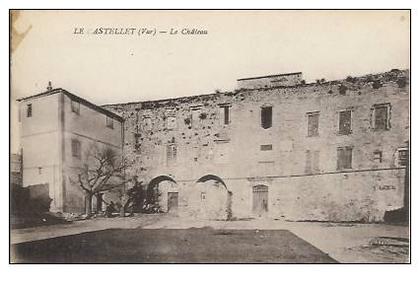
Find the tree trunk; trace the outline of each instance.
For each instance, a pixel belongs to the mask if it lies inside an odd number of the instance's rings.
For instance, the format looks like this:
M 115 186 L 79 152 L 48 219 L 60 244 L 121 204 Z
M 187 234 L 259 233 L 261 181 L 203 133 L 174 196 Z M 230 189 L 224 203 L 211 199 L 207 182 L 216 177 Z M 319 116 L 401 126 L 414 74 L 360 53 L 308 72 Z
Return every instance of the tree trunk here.
M 120 217 L 125 217 L 125 207 L 123 204 L 120 209 Z
M 85 206 L 85 212 L 87 216 L 91 216 L 92 212 L 92 199 L 93 195 L 91 194 L 86 194 L 85 199 L 86 197 Z

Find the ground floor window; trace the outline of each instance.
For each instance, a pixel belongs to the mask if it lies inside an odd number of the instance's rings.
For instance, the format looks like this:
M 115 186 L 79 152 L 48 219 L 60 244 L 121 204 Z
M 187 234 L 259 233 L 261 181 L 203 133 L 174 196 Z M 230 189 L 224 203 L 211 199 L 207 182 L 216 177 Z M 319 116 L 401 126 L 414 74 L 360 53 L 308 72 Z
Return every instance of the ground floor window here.
M 349 146 L 345 146 L 347 147 L 339 147 L 337 150 L 337 169 L 340 170 L 347 169 L 351 169 L 352 167 L 352 150 L 353 148 Z

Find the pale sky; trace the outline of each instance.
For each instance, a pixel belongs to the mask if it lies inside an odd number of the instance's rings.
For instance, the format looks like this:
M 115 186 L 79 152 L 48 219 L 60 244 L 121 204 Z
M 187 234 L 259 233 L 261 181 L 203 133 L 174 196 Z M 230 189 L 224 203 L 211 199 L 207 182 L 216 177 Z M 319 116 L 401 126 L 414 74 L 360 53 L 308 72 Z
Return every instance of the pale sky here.
M 409 51 L 410 21 L 409 11 L 183 11 L 28 11 L 21 13 L 15 24 L 15 29 L 19 34 L 29 30 L 12 54 L 12 94 L 14 98 L 32 95 L 46 90 L 48 81 L 52 81 L 53 87 L 61 87 L 94 103 L 99 104 L 139 101 L 211 93 L 217 90 L 233 90 L 236 86 L 236 80 L 245 77 L 300 71 L 307 82 L 322 78 L 329 80 L 385 71 L 395 68 L 405 69 L 409 67 Z M 208 35 L 180 35 L 158 34 L 154 36 L 137 35 L 138 28 L 163 30 L 193 28 L 208 30 Z M 73 34 L 75 27 L 83 27 L 91 32 L 97 27 L 112 28 L 136 28 L 136 35 L 95 35 L 91 34 L 77 35 Z
M 12 75 L 12 88 L 17 97 L 26 96 L 44 91 L 50 79 L 55 87 L 61 87 L 98 104 L 145 100 L 210 93 L 216 89 L 231 90 L 235 88 L 237 78 L 279 73 L 302 71 L 306 82 L 321 78 L 329 80 L 354 75 L 385 71 L 395 68 L 409 68 L 409 13 L 405 11 L 257 11 L 224 12 L 220 11 L 171 11 L 167 12 L 143 11 L 30 11 L 22 13 L 16 24 L 16 29 L 22 33 L 31 24 L 31 29 L 13 54 Z M 125 27 L 168 29 L 196 28 L 208 30 L 208 35 L 192 36 L 163 35 L 154 37 L 111 35 L 73 35 L 74 27 L 92 29 L 98 27 Z

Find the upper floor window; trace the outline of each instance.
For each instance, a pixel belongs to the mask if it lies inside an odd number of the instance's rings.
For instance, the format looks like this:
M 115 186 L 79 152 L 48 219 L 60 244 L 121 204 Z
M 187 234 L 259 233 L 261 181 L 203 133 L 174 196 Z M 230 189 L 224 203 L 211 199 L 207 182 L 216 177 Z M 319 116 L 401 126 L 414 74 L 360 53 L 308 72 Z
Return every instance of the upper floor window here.
M 271 128 L 272 126 L 272 106 L 265 106 L 261 108 L 261 127 L 265 129 Z
M 339 111 L 339 134 L 346 135 L 351 134 L 352 130 L 352 126 L 351 122 L 352 118 L 352 111 L 350 110 Z
M 81 156 L 81 144 L 79 140 L 73 139 L 72 142 L 71 146 L 72 152 L 72 156 L 75 157 L 80 158 Z
M 171 143 L 167 145 L 167 152 L 166 150 L 167 158 L 167 165 L 169 166 L 176 163 L 177 157 L 177 147 L 175 143 Z
M 32 117 L 32 104 L 27 104 L 26 112 L 26 116 L 28 117 Z
M 351 169 L 352 167 L 352 149 L 354 149 L 350 146 L 345 146 L 347 147 L 338 147 L 337 150 L 337 168 L 338 170 L 347 169 Z
M 398 165 L 401 166 L 407 166 L 408 164 L 408 149 L 406 148 L 402 148 L 398 149 Z
M 374 115 L 373 124 L 373 128 L 376 130 L 388 130 L 390 127 L 390 104 L 378 104 L 373 106 L 373 117 Z
M 77 113 L 75 114 L 80 114 L 80 102 L 73 100 L 71 102 L 71 108 L 72 112 Z
M 220 118 L 223 125 L 227 125 L 230 124 L 230 106 L 228 105 L 221 105 L 219 109 L 220 111 Z
M 308 137 L 317 136 L 319 135 L 318 129 L 319 127 L 319 118 L 320 114 L 319 111 L 315 111 L 317 112 L 309 112 L 307 113 L 308 123 Z
M 114 127 L 114 122 L 113 118 L 112 118 L 108 116 L 106 116 L 106 127 L 113 129 Z
M 196 128 L 199 127 L 201 118 L 200 120 L 201 109 L 198 106 L 197 108 L 193 108 L 191 109 L 192 111 L 191 120 L 192 126 Z
M 260 145 L 260 150 L 263 151 L 271 151 L 272 149 L 272 144 L 268 144 L 266 145 Z

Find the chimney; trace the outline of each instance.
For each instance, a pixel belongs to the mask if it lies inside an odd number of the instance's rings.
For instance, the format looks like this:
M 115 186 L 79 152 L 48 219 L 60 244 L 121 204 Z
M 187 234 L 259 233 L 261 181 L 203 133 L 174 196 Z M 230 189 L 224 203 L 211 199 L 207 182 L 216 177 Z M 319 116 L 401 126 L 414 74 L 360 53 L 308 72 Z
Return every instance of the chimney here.
M 47 91 L 51 91 L 53 88 L 52 89 L 52 84 L 50 80 L 48 83 Z

